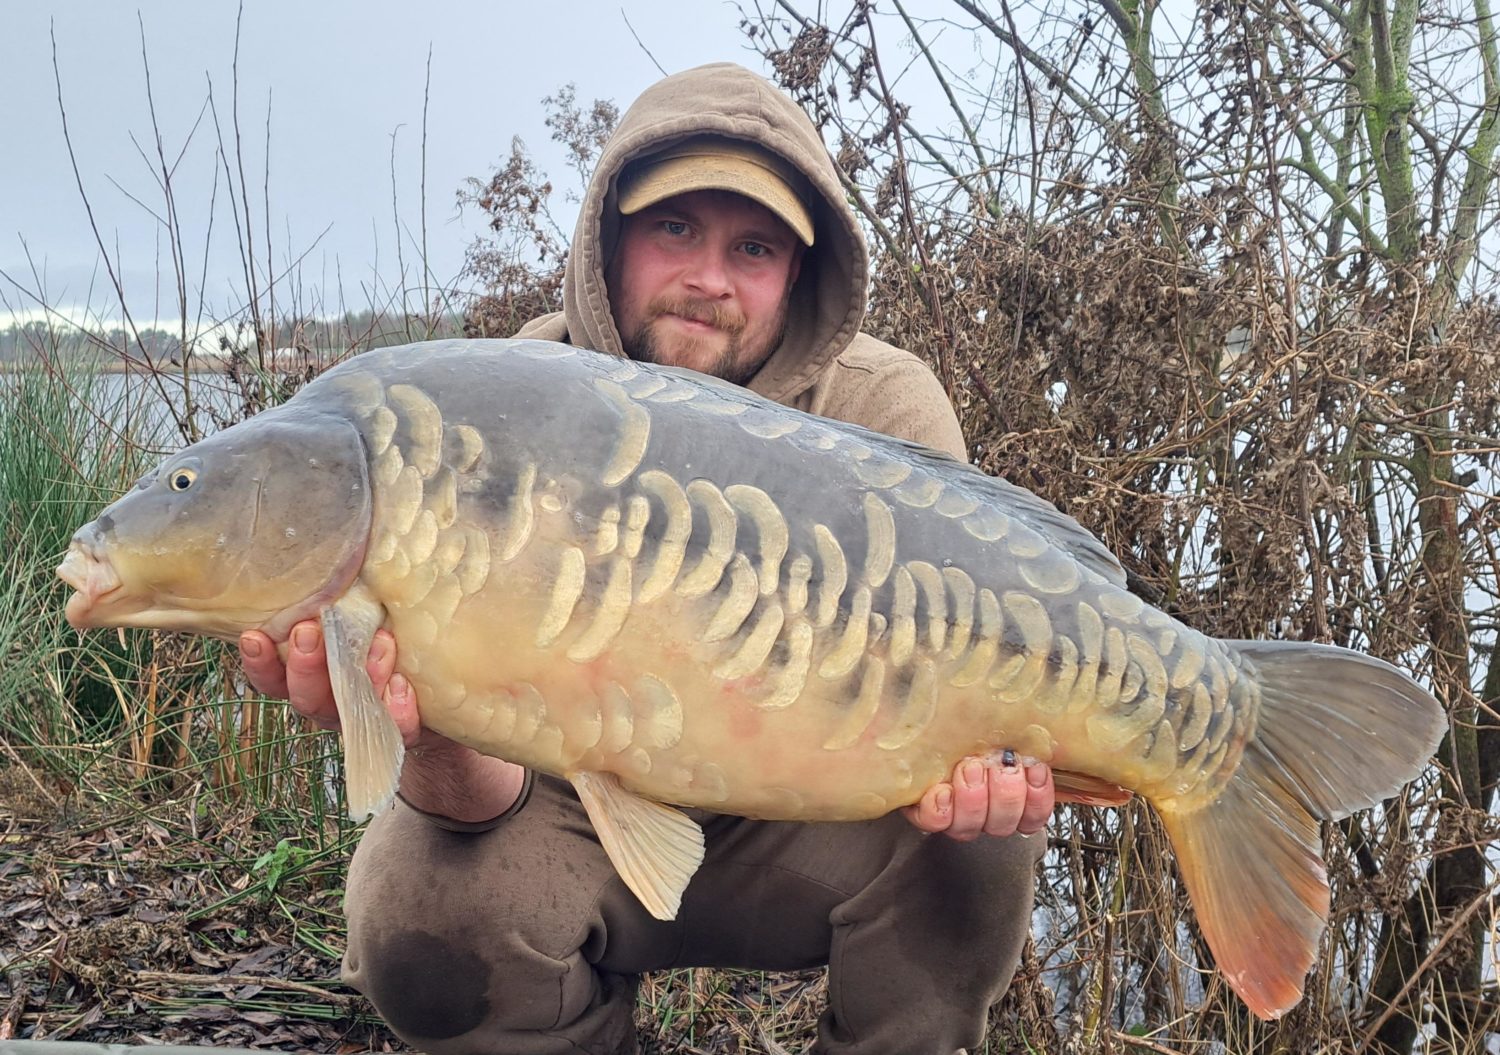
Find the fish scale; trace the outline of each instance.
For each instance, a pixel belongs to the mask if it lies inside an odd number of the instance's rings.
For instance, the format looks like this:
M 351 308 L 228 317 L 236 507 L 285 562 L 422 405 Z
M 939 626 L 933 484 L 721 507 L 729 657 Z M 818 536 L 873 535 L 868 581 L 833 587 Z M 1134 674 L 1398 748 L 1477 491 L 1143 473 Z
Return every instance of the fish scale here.
M 964 757 L 1011 749 L 1051 763 L 1060 796 L 1113 806 L 1139 791 L 1159 813 L 1207 941 L 1231 985 L 1259 1015 L 1274 1017 L 1296 1002 L 1326 919 L 1328 892 L 1316 822 L 1377 804 L 1422 770 L 1445 727 L 1437 701 L 1390 664 L 1312 643 L 1213 640 L 1130 594 L 1118 561 L 1079 525 L 1033 494 L 934 451 L 779 406 L 716 379 L 540 342 L 441 342 L 363 353 L 320 377 L 286 404 L 178 453 L 77 534 L 59 574 L 76 588 L 67 613 L 76 626 L 146 625 L 233 637 L 254 628 L 281 642 L 299 619 L 321 619 L 345 743 L 350 814 L 361 817 L 389 802 L 403 764 L 400 737 L 364 672 L 365 649 L 379 626 L 390 630 L 427 727 L 481 751 L 570 779 L 620 875 L 654 916 L 672 918 L 702 854 L 703 834 L 674 804 L 767 818 L 853 821 L 917 801 Z
M 644 375 L 587 379 L 609 428 L 602 428 L 594 466 L 571 459 L 567 474 L 540 458 L 518 466 L 503 521 L 510 529 L 490 542 L 513 558 L 557 539 L 533 530 L 539 519 L 554 519 L 567 542 L 550 570 L 550 585 L 531 643 L 539 653 L 576 664 L 596 660 L 612 649 L 649 656 L 649 644 L 624 633 L 633 616 L 664 596 L 677 600 L 675 615 L 699 630 L 696 655 L 719 682 L 757 677 L 776 711 L 799 703 L 827 707 L 832 718 L 817 730 L 823 752 L 866 751 L 892 782 L 798 796 L 797 811 L 842 819 L 888 811 L 913 788 L 910 768 L 881 767 L 883 753 L 924 744 L 944 698 L 978 682 L 992 702 L 1029 703 L 1042 716 L 1065 708 L 1063 655 L 1092 659 L 1037 600 L 1073 596 L 1087 572 L 1031 527 L 956 499 L 945 518 L 964 530 L 949 537 L 972 552 L 998 542 L 1010 557 L 1009 576 L 976 579 L 962 564 L 978 565 L 976 556 L 897 562 L 898 526 L 962 489 L 856 441 L 814 432 L 805 445 L 821 453 L 846 454 L 859 469 L 849 505 L 860 511 L 835 528 L 815 520 L 811 546 L 766 491 L 750 483 L 717 484 L 736 468 L 714 466 L 711 452 L 694 450 L 696 474 L 683 487 L 661 454 L 646 458 L 663 413 L 703 411 L 736 421 L 748 411 L 735 392 L 675 383 L 630 386 Z M 413 384 L 397 384 L 365 420 L 371 447 L 398 422 L 390 441 L 406 466 L 390 501 L 375 504 L 376 531 L 400 538 L 399 578 L 372 581 L 396 600 L 397 635 L 425 645 L 456 614 L 455 593 L 421 570 L 435 546 L 435 517 L 415 482 L 474 470 L 483 451 L 482 431 L 465 423 L 475 433 L 445 444 L 439 404 Z M 1166 707 L 1166 661 L 1137 629 L 1140 601 L 1116 589 L 1103 589 L 1089 612 L 1104 612 L 1125 646 L 1124 661 L 1102 671 L 1106 693 L 1080 727 L 1085 739 L 1058 758 L 1056 733 L 1023 717 L 987 729 L 987 740 L 1021 743 L 1027 754 L 1065 766 L 1096 767 L 1101 756 L 1126 756 L 1121 778 L 1136 783 L 1169 775 L 1178 731 L 1170 722 L 1158 730 Z M 704 802 L 674 778 L 671 788 L 649 785 L 651 768 L 678 773 L 679 758 L 661 758 L 632 739 L 616 749 L 646 791 L 698 806 L 725 805 L 767 817 L 785 797 L 779 787 L 757 788 L 756 774 L 728 769 L 724 789 L 716 777 Z M 532 736 L 524 752 L 462 720 L 450 735 L 496 754 L 523 755 L 532 766 L 566 768 L 597 746 L 598 709 L 587 714 L 576 734 L 562 721 L 554 759 L 539 756 Z M 786 618 L 801 581 L 781 572 L 799 557 L 807 563 L 819 613 L 807 643 L 804 624 Z M 664 540 L 686 538 L 680 573 L 638 559 L 648 535 L 659 558 Z M 779 442 L 801 431 L 795 422 L 771 429 L 763 412 L 746 420 L 750 438 Z M 572 678 L 539 676 L 531 681 L 547 714 L 548 698 L 576 688 Z M 999 599 L 1000 618 L 984 626 L 979 590 Z M 595 512 L 570 532 L 563 514 L 593 501 Z M 1210 711 L 1231 707 L 1228 695 L 1204 683 Z M 1175 780 L 1178 789 L 1211 782 L 1212 772 Z M 1183 633 L 1184 652 L 1202 653 L 1203 639 Z M 635 542 L 617 554 L 622 523 Z M 533 501 L 537 481 L 554 506 Z M 658 576 L 649 599 L 635 586 Z M 886 669 L 909 667 L 910 676 L 885 678 Z M 686 501 L 661 500 L 675 484 Z M 930 781 L 942 778 L 943 766 L 931 761 Z M 787 658 L 772 670 L 772 652 Z M 656 419 L 640 408 L 655 403 Z

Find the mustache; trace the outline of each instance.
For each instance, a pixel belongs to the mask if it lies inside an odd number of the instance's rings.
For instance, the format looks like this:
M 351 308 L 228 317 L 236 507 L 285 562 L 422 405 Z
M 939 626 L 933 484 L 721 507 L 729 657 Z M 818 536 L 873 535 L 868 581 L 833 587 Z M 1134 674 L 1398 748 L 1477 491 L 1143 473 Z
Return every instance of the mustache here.
M 707 301 L 684 298 L 659 297 L 649 302 L 646 308 L 648 322 L 669 314 L 710 325 L 732 336 L 742 333 L 747 325 L 746 316 L 741 312 Z

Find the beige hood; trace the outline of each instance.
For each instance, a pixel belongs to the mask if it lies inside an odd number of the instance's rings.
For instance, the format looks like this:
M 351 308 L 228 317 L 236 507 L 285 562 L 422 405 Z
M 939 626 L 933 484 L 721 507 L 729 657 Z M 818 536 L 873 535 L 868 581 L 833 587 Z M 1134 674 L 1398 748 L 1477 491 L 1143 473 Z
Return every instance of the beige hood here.
M 784 340 L 749 383 L 751 389 L 773 400 L 788 402 L 801 393 L 858 332 L 866 311 L 867 254 L 863 237 L 848 206 L 831 159 L 810 119 L 785 95 L 761 77 L 735 64 L 716 62 L 665 78 L 644 92 L 624 116 L 601 155 L 581 209 L 566 270 L 564 289 L 566 337 L 573 344 L 617 355 L 624 353 L 609 307 L 604 275 L 619 227 L 615 199 L 616 178 L 628 163 L 690 136 L 709 133 L 751 141 L 784 157 L 806 176 L 815 193 L 815 245 L 807 251 L 793 292 Z

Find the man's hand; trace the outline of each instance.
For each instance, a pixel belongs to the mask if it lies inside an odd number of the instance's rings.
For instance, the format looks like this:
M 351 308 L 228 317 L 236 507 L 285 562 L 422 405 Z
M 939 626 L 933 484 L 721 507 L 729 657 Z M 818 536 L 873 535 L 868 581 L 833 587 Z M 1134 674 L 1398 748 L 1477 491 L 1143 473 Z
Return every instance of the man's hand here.
M 311 619 L 293 626 L 284 666 L 270 638 L 260 631 L 247 631 L 240 638 L 241 661 L 250 684 L 264 696 L 288 700 L 295 710 L 323 729 L 338 730 L 340 725 L 332 690 L 320 625 Z M 414 693 L 404 676 L 394 673 L 396 653 L 394 640 L 388 631 L 377 630 L 365 666 L 377 695 L 385 702 L 408 748 L 416 747 L 423 737 Z
M 420 810 L 461 821 L 482 822 L 498 816 L 512 805 L 524 785 L 524 770 L 519 766 L 480 753 L 421 726 L 415 691 L 404 676 L 395 672 L 396 648 L 393 635 L 382 629 L 374 638 L 365 666 L 374 688 L 386 706 L 401 733 L 408 752 L 401 776 L 400 790 L 406 801 Z M 288 699 L 294 709 L 323 729 L 340 729 L 320 626 L 316 621 L 303 621 L 292 628 L 284 665 L 271 638 L 258 631 L 248 631 L 240 638 L 241 662 L 251 685 L 265 696 Z
M 1044 830 L 1055 804 L 1055 790 L 1050 766 L 1039 762 L 1022 768 L 1013 751 L 1003 752 L 999 757 L 962 759 L 955 768 L 951 781 L 934 784 L 918 802 L 902 809 L 913 825 L 932 834 L 940 832 L 959 841 L 970 841 L 982 834 L 998 836 L 1029 835 Z

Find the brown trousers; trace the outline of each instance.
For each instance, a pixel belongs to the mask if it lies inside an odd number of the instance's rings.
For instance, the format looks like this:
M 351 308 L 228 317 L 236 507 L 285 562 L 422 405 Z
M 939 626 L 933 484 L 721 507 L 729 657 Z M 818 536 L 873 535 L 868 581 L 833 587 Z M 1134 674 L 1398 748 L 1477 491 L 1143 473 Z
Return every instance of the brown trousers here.
M 829 965 L 829 1005 L 820 1020 L 815 1051 L 833 1055 L 947 1055 L 982 1041 L 988 1009 L 1009 984 L 1029 929 L 1035 861 L 1046 841 L 984 838 L 965 844 L 921 833 L 898 814 L 859 824 L 765 822 L 693 812 L 705 828 L 707 851 L 674 922 L 653 920 L 618 878 L 567 783 L 539 775 L 525 808 L 489 832 L 449 832 L 403 804 L 374 820 L 354 856 L 346 890 L 350 940 L 343 967 L 345 980 L 368 996 L 398 1036 L 429 1054 L 634 1053 L 633 1013 L 637 974 L 671 967 L 722 966 L 773 970 Z

